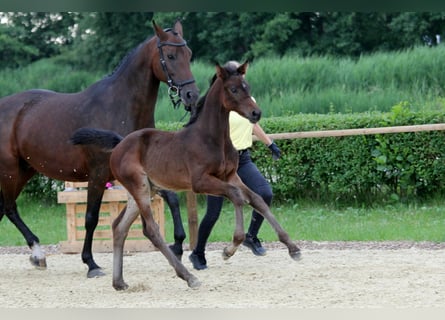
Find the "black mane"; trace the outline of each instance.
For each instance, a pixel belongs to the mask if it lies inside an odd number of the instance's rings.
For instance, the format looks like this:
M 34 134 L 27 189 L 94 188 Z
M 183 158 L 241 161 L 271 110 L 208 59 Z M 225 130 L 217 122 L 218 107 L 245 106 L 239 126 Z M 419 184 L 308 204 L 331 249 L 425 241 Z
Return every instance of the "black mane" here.
M 107 75 L 107 77 L 111 77 L 112 76 L 125 65 L 130 61 L 131 61 L 130 57 L 142 46 L 144 45 L 154 37 L 157 35 L 153 35 L 146 38 L 143 42 L 129 50 L 127 53 L 120 61 L 111 73 Z M 170 32 L 177 37 L 178 33 L 171 28 L 165 28 L 164 31 L 166 32 Z

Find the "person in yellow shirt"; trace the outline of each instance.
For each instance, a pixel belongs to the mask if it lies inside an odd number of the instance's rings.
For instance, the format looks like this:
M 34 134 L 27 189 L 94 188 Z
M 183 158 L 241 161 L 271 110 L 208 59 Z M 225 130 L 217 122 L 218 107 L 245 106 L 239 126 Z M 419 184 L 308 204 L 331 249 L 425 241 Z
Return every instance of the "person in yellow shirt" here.
M 238 150 L 239 158 L 239 163 L 237 172 L 243 182 L 251 189 L 262 197 L 266 203 L 270 206 L 273 196 L 272 189 L 269 183 L 261 173 L 251 158 L 249 150 L 253 142 L 253 134 L 271 150 L 273 159 L 276 160 L 280 158 L 281 152 L 277 145 L 270 139 L 258 123 L 253 124 L 247 119 L 232 111 L 229 115 L 229 120 L 230 136 L 234 147 Z M 214 226 L 220 215 L 223 204 L 224 197 L 207 195 L 207 208 L 206 213 L 199 226 L 197 243 L 189 258 L 195 269 L 200 270 L 207 268 L 207 262 L 205 258 L 205 247 L 209 236 Z M 263 216 L 254 210 L 252 213 L 251 221 L 243 245 L 247 246 L 255 255 L 262 256 L 266 254 L 266 249 L 262 246 L 261 242 L 258 238 L 259 231 L 264 219 Z M 225 66 L 236 70 L 240 64 L 235 61 L 229 61 Z

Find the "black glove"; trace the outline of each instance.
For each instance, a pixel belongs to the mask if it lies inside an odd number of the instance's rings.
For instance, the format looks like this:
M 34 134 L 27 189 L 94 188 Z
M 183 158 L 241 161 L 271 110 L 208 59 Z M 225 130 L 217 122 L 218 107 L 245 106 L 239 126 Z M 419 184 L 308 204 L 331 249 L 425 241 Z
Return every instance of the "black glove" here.
M 267 147 L 271 150 L 272 154 L 273 161 L 274 160 L 278 160 L 281 156 L 281 152 L 277 145 L 273 142 Z

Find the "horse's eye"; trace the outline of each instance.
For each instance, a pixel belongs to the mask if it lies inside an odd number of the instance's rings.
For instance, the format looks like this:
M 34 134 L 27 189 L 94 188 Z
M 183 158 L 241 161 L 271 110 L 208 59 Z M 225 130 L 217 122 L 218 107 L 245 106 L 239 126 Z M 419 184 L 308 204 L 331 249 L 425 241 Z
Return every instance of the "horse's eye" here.
M 237 88 L 235 87 L 231 87 L 230 90 L 232 93 L 236 93 L 237 92 Z
M 167 55 L 168 59 L 173 60 L 175 59 L 174 55 L 170 54 Z

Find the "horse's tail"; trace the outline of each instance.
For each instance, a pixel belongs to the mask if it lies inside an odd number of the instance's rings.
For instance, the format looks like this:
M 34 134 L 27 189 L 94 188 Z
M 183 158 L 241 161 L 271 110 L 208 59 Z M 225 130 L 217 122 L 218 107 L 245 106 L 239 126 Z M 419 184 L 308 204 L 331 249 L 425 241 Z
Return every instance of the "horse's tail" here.
M 124 138 L 117 133 L 113 131 L 100 129 L 90 128 L 81 128 L 76 130 L 72 136 L 71 135 L 70 142 L 74 145 L 92 145 L 107 150 L 105 151 L 110 151 Z

